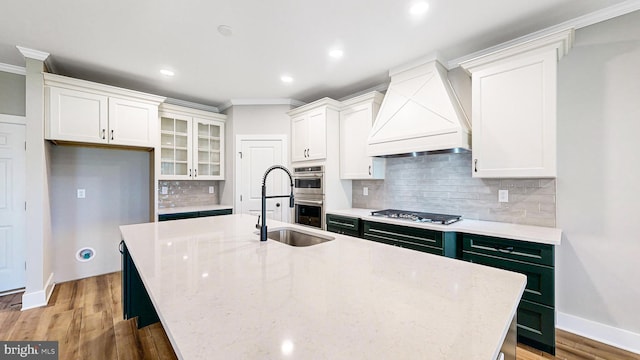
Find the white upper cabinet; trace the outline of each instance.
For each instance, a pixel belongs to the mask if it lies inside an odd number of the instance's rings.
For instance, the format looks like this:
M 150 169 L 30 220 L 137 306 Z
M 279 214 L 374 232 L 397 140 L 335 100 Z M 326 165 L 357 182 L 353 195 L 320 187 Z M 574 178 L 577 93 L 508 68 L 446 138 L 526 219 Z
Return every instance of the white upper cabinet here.
M 174 105 L 162 104 L 160 108 L 160 172 L 159 179 L 164 180 L 224 180 L 224 153 L 225 115 L 198 110 Z
M 462 67 L 472 75 L 472 150 L 473 154 L 472 173 L 474 177 L 489 178 L 556 178 L 556 107 L 557 79 L 557 61 L 569 51 L 573 37 L 573 30 L 566 30 L 514 46 L 462 63 Z
M 52 74 L 45 73 L 45 138 L 50 140 L 154 148 L 157 141 L 157 122 L 158 106 L 165 98 L 157 96 Z
M 338 118 L 339 102 L 328 98 L 324 98 L 311 103 L 297 108 L 288 112 L 291 117 L 291 146 L 292 152 L 291 157 L 293 162 L 327 159 L 327 121 L 336 121 Z M 334 134 L 330 136 L 338 136 L 338 134 Z
M 376 91 L 341 102 L 343 106 L 340 112 L 340 177 L 343 179 L 384 179 L 385 171 L 385 158 L 369 157 L 366 153 L 368 136 L 381 104 L 384 95 Z

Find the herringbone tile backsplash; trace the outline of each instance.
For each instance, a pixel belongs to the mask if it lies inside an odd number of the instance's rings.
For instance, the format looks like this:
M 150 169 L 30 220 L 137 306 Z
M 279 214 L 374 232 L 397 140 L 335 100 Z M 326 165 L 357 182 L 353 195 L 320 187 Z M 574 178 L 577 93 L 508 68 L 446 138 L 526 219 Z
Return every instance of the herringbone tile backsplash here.
M 369 208 L 374 209 L 393 208 L 429 212 L 449 213 L 463 216 L 463 218 L 553 227 L 556 223 L 556 179 L 487 179 L 471 178 L 472 161 L 470 152 L 465 154 L 439 154 L 414 157 L 387 159 L 385 180 L 354 180 L 352 206 L 356 208 Z M 509 191 L 509 203 L 498 203 L 498 193 L 500 189 Z M 363 187 L 367 187 L 369 195 L 363 196 Z

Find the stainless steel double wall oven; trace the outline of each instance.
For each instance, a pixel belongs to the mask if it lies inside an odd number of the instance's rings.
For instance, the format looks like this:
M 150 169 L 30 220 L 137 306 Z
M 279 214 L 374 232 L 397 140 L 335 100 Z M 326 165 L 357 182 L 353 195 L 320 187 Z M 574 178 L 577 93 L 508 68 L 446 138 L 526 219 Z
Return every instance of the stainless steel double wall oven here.
M 324 229 L 324 166 L 318 165 L 316 166 L 295 167 L 293 170 L 294 184 L 294 195 L 295 199 L 294 214 L 295 223 Z

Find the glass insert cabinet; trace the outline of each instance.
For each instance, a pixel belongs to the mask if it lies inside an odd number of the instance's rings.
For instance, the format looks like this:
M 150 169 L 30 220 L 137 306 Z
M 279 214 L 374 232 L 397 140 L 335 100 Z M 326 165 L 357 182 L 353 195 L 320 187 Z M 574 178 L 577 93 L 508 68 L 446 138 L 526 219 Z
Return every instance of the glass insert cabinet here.
M 224 180 L 224 122 L 226 116 L 214 113 L 208 113 L 212 118 L 206 118 L 199 113 L 195 117 L 184 109 L 180 109 L 176 106 L 171 106 L 171 112 L 163 108 L 160 113 L 160 180 Z

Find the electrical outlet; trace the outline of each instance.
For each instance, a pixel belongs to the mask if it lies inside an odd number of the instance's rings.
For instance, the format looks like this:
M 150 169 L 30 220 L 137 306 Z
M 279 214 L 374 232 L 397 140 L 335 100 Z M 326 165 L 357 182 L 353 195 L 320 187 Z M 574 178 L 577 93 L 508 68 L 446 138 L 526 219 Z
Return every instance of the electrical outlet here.
M 162 186 L 161 189 L 161 194 L 163 195 L 167 195 L 168 193 L 168 187 L 166 186 Z
M 86 194 L 85 189 L 77 189 L 77 198 L 85 198 L 86 196 Z
M 209 192 L 209 194 L 214 194 L 215 192 L 215 187 L 213 186 L 209 186 L 208 190 Z
M 498 193 L 498 201 L 501 202 L 505 203 L 509 202 L 508 195 L 508 190 L 499 190 Z
M 363 194 L 364 196 L 368 196 L 368 187 L 363 187 Z

